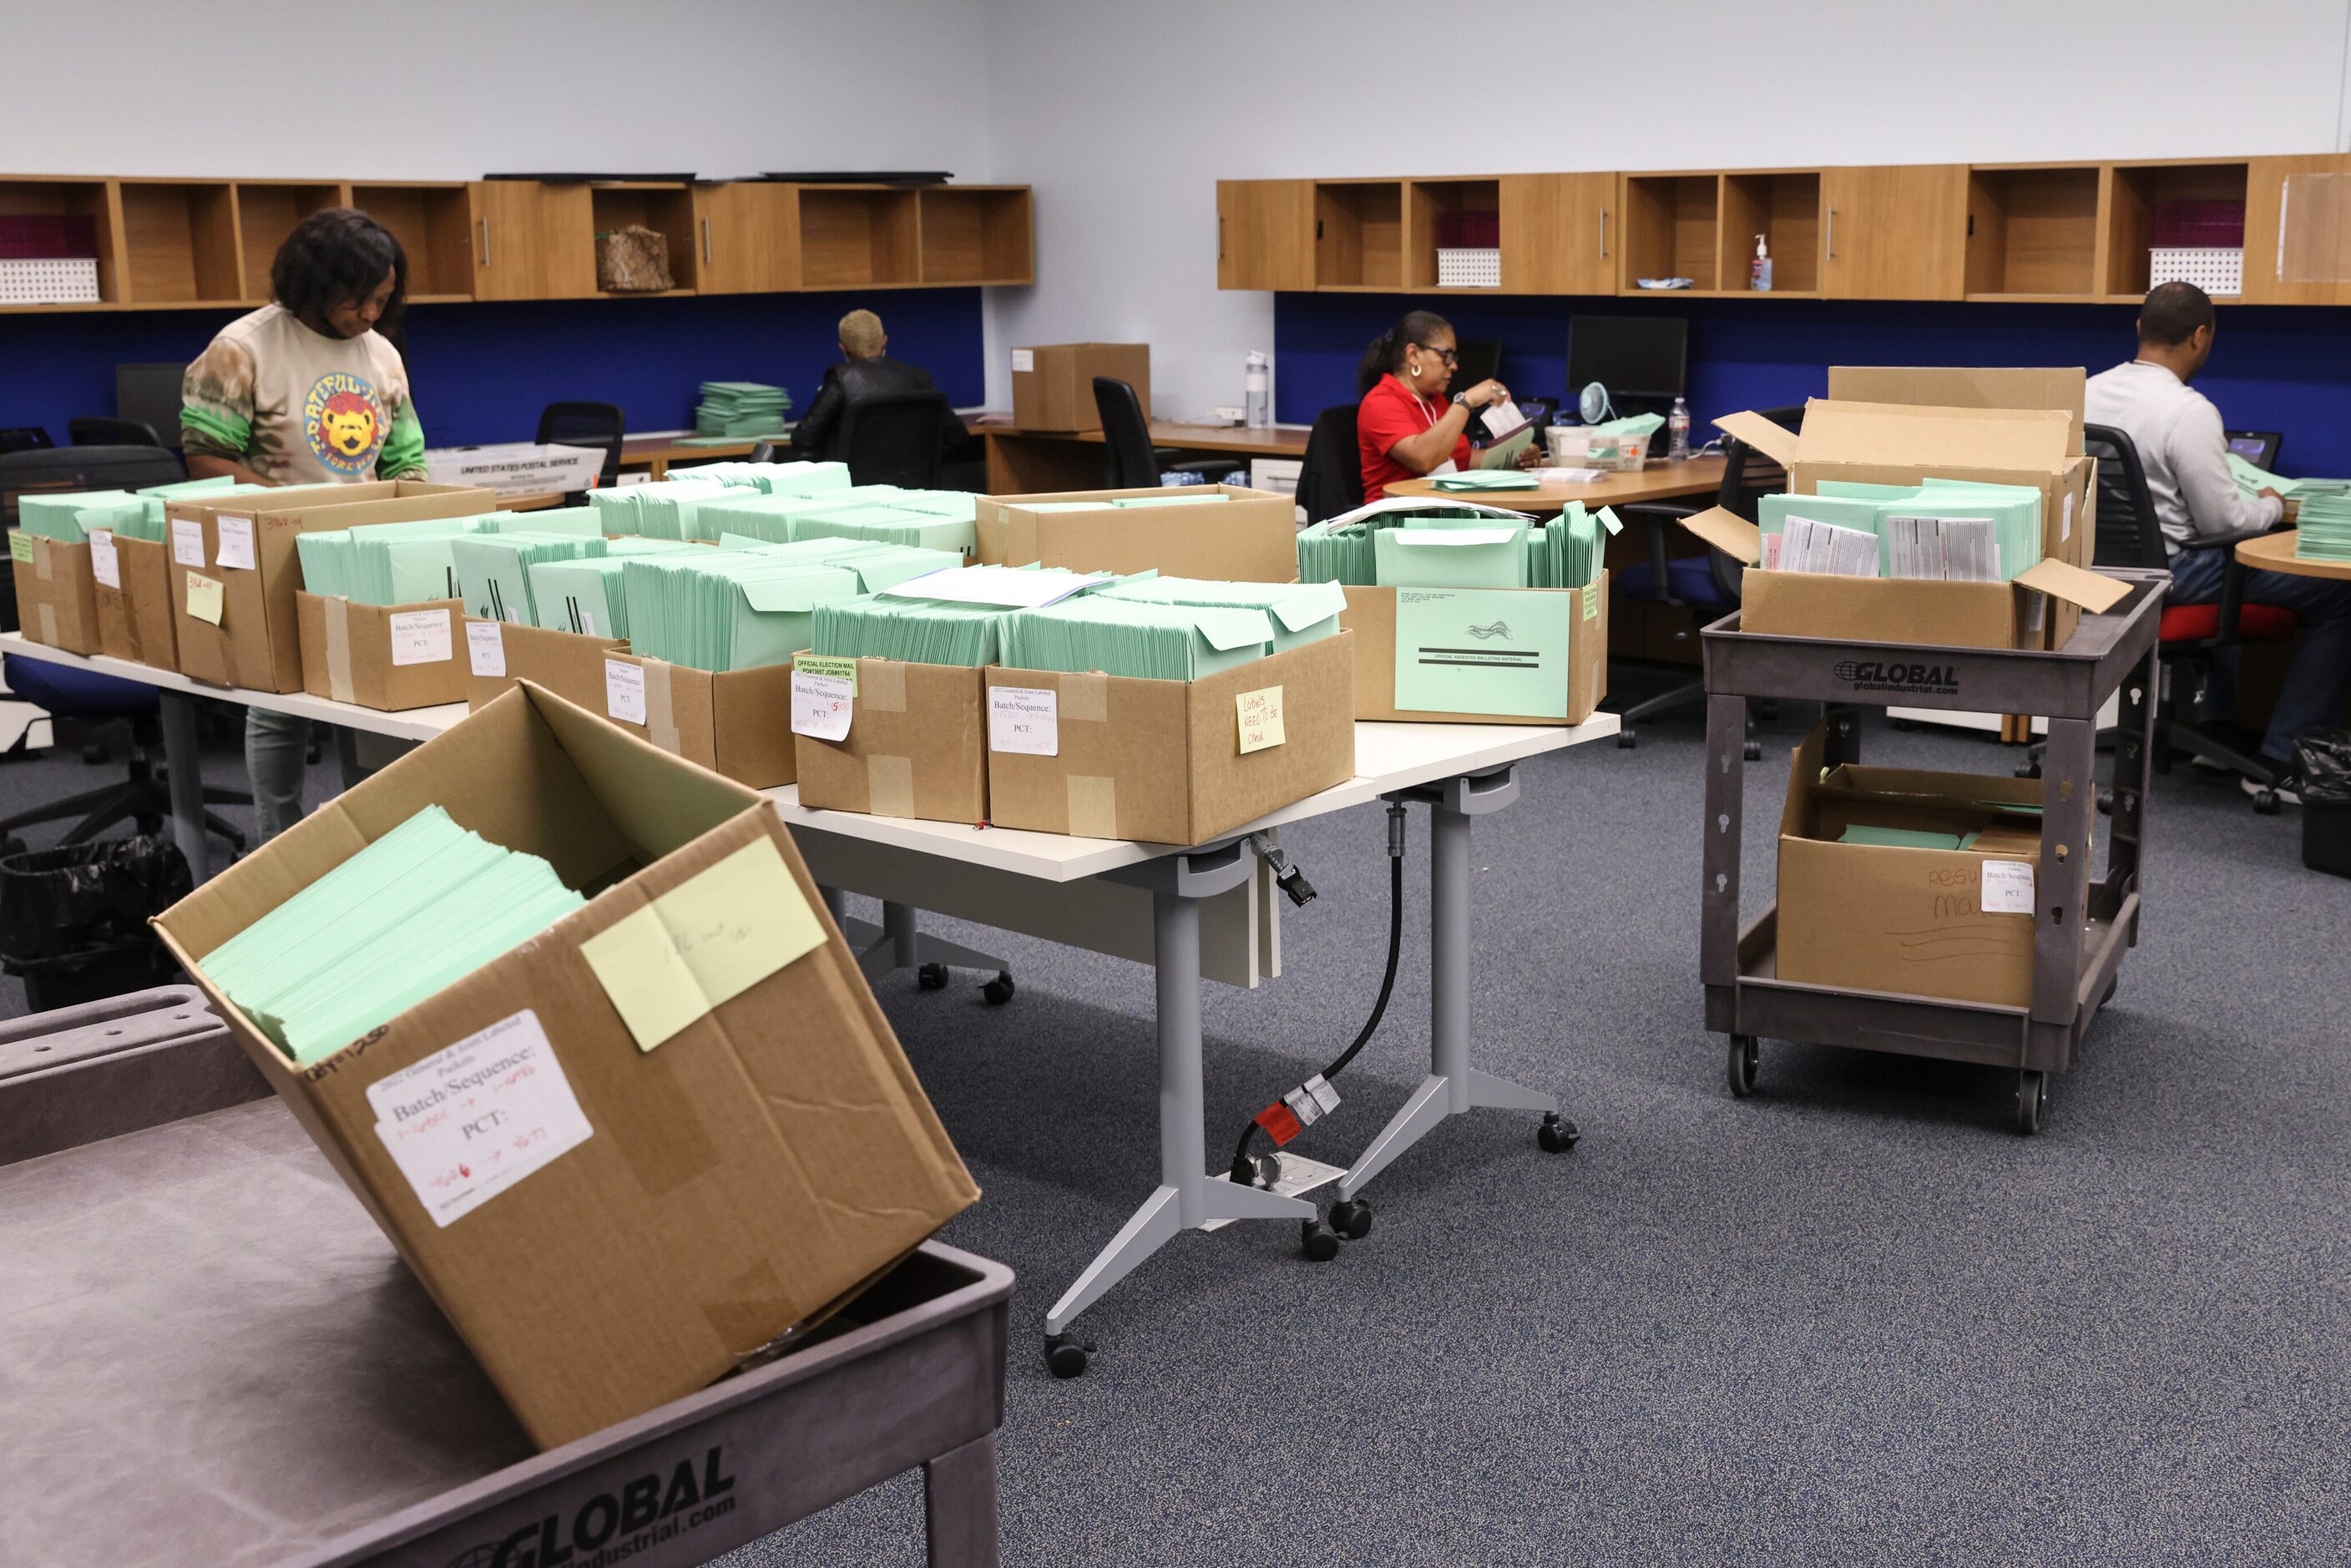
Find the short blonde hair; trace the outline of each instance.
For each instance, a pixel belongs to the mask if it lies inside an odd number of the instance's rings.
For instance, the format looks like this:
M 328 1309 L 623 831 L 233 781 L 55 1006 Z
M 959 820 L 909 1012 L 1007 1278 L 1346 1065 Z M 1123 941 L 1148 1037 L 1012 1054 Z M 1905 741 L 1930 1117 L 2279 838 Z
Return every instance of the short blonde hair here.
M 841 318 L 838 325 L 838 340 L 842 349 L 853 358 L 872 357 L 881 352 L 886 339 L 883 325 L 877 315 L 871 310 L 860 308 L 850 312 Z

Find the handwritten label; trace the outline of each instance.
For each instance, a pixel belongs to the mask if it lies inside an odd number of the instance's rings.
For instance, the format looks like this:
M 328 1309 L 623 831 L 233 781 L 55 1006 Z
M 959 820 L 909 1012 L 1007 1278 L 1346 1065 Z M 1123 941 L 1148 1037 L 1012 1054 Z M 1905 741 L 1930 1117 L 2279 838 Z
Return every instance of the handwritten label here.
M 202 523 L 194 520 L 174 518 L 171 523 L 173 560 L 178 564 L 195 569 L 205 567 Z
M 391 663 L 396 666 L 447 662 L 455 658 L 449 611 L 444 609 L 393 613 L 390 618 Z
M 470 669 L 473 675 L 486 678 L 504 678 L 507 673 L 500 627 L 496 622 L 468 621 L 466 630 Z
M 821 656 L 803 653 L 795 657 L 794 669 L 810 674 L 846 682 L 850 693 L 853 695 L 856 688 L 858 659 L 848 656 Z
M 1058 692 L 1052 689 L 993 686 L 989 688 L 989 743 L 991 751 L 1050 757 L 1058 755 Z
M 190 615 L 215 626 L 223 624 L 224 584 L 218 580 L 191 571 L 187 577 L 187 611 Z
M 30 536 L 20 530 L 11 530 L 9 534 L 10 551 L 14 560 L 30 563 L 34 560 L 34 549 Z
M 1017 349 L 1011 350 L 1011 368 L 1016 372 L 1027 372 L 1033 371 L 1035 368 L 1033 349 Z
M 790 679 L 790 729 L 795 733 L 831 742 L 842 741 L 849 733 L 853 715 L 854 684 L 838 677 L 809 672 L 803 661 L 796 664 Z
M 220 516 L 215 518 L 218 531 L 218 546 L 216 564 L 221 567 L 251 570 L 256 568 L 252 517 Z
M 1238 726 L 1238 751 L 1243 755 L 1286 744 L 1284 687 L 1278 685 L 1236 695 Z
M 534 1011 L 527 1009 L 367 1087 L 366 1096 L 378 1118 L 374 1130 L 435 1226 L 444 1228 L 593 1135 L 592 1130 Z
M 2075 505 L 2075 496 L 2070 491 L 2064 497 L 2061 514 L 2061 544 L 2070 540 Z
M 647 722 L 647 709 L 643 669 L 640 666 L 609 659 L 604 662 L 608 716 L 615 719 L 642 726 Z
M 121 588 L 120 562 L 113 534 L 110 530 L 95 529 L 89 532 L 93 575 L 99 583 L 118 590 Z
M 1983 862 L 1980 910 L 1988 915 L 2016 914 L 2033 915 L 2035 907 L 2035 867 L 2028 862 L 1989 860 Z

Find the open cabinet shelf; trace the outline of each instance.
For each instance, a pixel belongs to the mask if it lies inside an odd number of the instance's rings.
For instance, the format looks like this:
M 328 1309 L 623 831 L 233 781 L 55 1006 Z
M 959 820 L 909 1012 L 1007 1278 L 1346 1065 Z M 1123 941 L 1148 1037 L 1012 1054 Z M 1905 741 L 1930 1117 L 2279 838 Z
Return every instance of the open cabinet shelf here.
M 915 286 L 921 284 L 918 192 L 892 186 L 798 186 L 801 287 L 811 289 Z
M 1028 187 L 952 186 L 924 187 L 918 193 L 921 281 L 930 285 L 1019 285 L 1033 282 L 1031 199 Z
M 242 245 L 244 296 L 257 304 L 272 297 L 271 274 L 276 256 L 283 242 L 303 220 L 322 210 L 350 204 L 349 187 L 334 183 L 277 181 L 238 182 L 235 185 L 236 213 Z
M 675 287 L 668 290 L 598 290 L 612 298 L 645 298 L 696 292 L 699 259 L 693 189 L 683 182 L 594 185 L 590 193 L 591 226 L 598 236 L 629 227 L 642 227 L 662 235 L 665 239 L 668 267 Z
M 1630 290 L 1643 277 L 1689 277 L 1694 291 L 1709 293 L 1719 287 L 1721 175 L 1704 174 L 1627 175 L 1624 183 L 1624 286 Z
M 1320 183 L 1315 189 L 1315 281 L 1319 287 L 1396 291 L 1404 287 L 1404 182 L 1385 181 Z
M 2249 190 L 2249 162 L 2229 162 L 2116 165 L 2105 223 L 2105 253 L 2103 291 L 2110 296 L 2137 302 L 2150 287 L 2150 251 L 2159 215 L 2173 203 L 2215 203 L 2233 206 L 2241 226 Z M 2229 294 L 2215 294 L 2218 298 L 2236 298 Z
M 74 231 L 87 230 L 89 253 L 96 258 L 99 302 L 12 302 L 0 308 L 12 313 L 87 310 L 117 307 L 121 303 L 120 229 L 108 183 L 99 180 L 12 178 L 0 181 L 0 217 L 65 221 Z M 43 227 L 55 229 L 60 226 L 44 222 Z M 73 248 L 81 248 L 78 238 Z
M 1497 179 L 1467 179 L 1459 180 L 1415 180 L 1408 183 L 1410 222 L 1405 237 L 1408 246 L 1405 271 L 1408 288 L 1452 293 L 1499 293 L 1500 285 L 1447 286 L 1439 284 L 1439 252 L 1444 239 L 1443 229 L 1449 221 L 1462 218 L 1479 221 L 1498 236 L 1491 246 L 1471 246 L 1459 248 L 1499 250 L 1500 185 Z
M 1817 171 L 1724 174 L 1719 200 L 1718 292 L 1728 294 L 1756 292 L 1751 288 L 1755 235 L 1765 235 L 1773 267 L 1773 293 L 1799 297 L 1816 294 L 1820 282 L 1821 229 L 1821 179 Z
M 2097 166 L 1971 168 L 1969 185 L 1965 292 L 1967 298 L 2084 298 L 2103 295 L 2096 274 L 2101 172 Z
M 227 181 L 125 180 L 120 183 L 128 303 L 144 306 L 233 307 L 248 299 L 243 280 L 234 186 Z
M 351 204 L 368 213 L 400 241 L 409 265 L 409 301 L 422 303 L 469 300 L 473 298 L 473 243 L 467 189 L 462 183 L 354 184 L 350 189 Z

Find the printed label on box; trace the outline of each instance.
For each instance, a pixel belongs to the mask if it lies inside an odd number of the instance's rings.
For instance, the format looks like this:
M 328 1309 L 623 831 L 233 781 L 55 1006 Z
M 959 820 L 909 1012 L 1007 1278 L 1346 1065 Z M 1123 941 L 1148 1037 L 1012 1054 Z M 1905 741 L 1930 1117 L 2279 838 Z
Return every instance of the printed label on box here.
M 449 612 L 444 608 L 396 613 L 389 617 L 392 664 L 399 666 L 451 661 L 455 656 Z
M 486 678 L 504 678 L 507 673 L 500 626 L 495 622 L 469 622 L 466 628 L 471 674 Z
M 831 742 L 842 741 L 850 731 L 853 713 L 853 684 L 839 677 L 813 673 L 796 665 L 790 682 L 790 727 L 792 732 Z
M 1058 755 L 1058 692 L 1052 689 L 993 686 L 989 688 L 989 743 L 991 751 L 1050 757 Z
M 89 534 L 93 574 L 98 583 L 119 590 L 121 586 L 119 555 L 112 532 L 106 530 L 90 530 Z
M 221 516 L 216 518 L 219 540 L 216 564 L 221 567 L 251 570 L 256 568 L 252 517 Z
M 1243 755 L 1285 744 L 1286 738 L 1283 686 L 1277 685 L 1236 695 L 1238 727 L 1238 752 Z
M 2033 915 L 2035 904 L 2035 867 L 2028 862 L 1989 860 L 1983 863 L 1980 910 L 1985 914 L 2015 914 Z
M 592 1130 L 533 1009 L 525 1009 L 367 1087 L 367 1099 L 378 1116 L 375 1131 L 435 1226 L 444 1228 L 592 1136 Z
M 2061 514 L 2061 544 L 2070 540 L 2075 503 L 2075 497 L 2070 490 L 2064 497 Z
M 200 522 L 185 519 L 172 519 L 171 525 L 173 560 L 178 564 L 200 570 L 206 564 L 204 550 L 203 529 Z
M 1011 368 L 1016 372 L 1027 372 L 1035 371 L 1033 350 L 1024 349 L 1013 349 L 1011 352 Z
M 640 666 L 609 659 L 604 662 L 608 715 L 616 720 L 641 725 L 647 723 L 647 709 L 643 669 Z
M 812 674 L 846 682 L 849 693 L 853 695 L 856 689 L 858 661 L 854 656 L 821 656 L 810 654 L 796 655 L 794 665 L 797 670 Z

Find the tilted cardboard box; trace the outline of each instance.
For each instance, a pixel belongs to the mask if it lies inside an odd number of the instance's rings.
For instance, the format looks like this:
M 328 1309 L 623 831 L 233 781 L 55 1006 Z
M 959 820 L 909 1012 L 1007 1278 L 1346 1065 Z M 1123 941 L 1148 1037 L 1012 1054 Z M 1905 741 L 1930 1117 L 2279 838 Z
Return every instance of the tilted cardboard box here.
M 978 498 L 974 510 L 977 564 L 1019 566 L 1033 564 L 1126 574 L 1153 569 L 1165 575 L 1229 580 L 1290 581 L 1297 578 L 1297 527 L 1290 500 L 1275 493 L 1229 485 L 1072 492 Z M 1219 493 L 1229 499 L 1215 505 L 1176 503 L 1163 507 L 1099 507 L 1079 511 L 1035 511 L 1033 504 L 1179 497 Z
M 848 734 L 833 741 L 804 733 L 795 734 L 799 802 L 804 806 L 880 815 L 977 824 L 989 821 L 985 684 L 980 668 L 860 658 Z
M 1092 382 L 1099 376 L 1124 381 L 1134 387 L 1145 420 L 1151 418 L 1150 345 L 1088 342 L 1013 349 L 1011 354 L 1014 424 L 1020 429 L 1053 432 L 1086 432 L 1101 430 L 1102 423 Z

